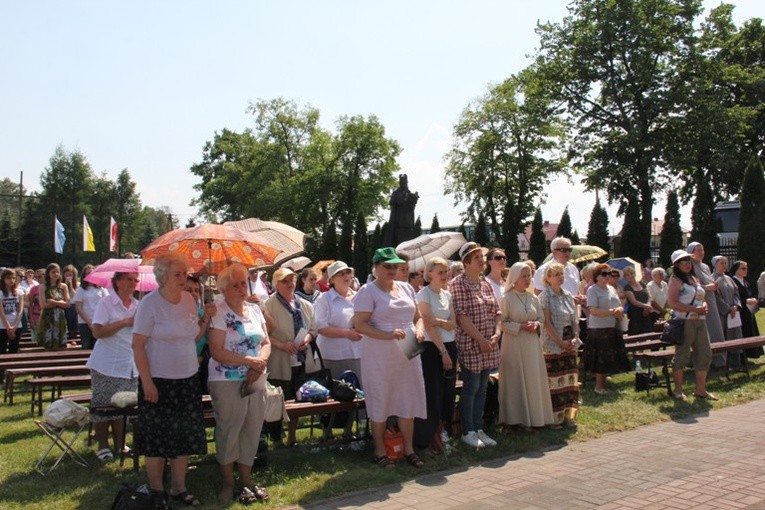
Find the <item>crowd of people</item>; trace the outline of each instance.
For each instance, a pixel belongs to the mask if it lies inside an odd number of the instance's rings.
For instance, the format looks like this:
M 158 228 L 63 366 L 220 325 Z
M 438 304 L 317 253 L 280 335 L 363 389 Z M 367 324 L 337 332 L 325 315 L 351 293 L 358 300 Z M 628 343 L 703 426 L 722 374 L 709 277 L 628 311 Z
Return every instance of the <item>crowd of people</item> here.
M 383 469 L 395 466 L 386 451 L 384 435 L 393 418 L 403 438 L 403 458 L 410 466 L 423 467 L 422 451 L 438 455 L 453 438 L 473 448 L 496 447 L 497 441 L 486 433 L 487 387 L 496 383 L 498 408 L 494 416 L 503 434 L 534 433 L 543 428 L 575 427 L 580 399 L 578 353 L 584 344 L 584 366 L 594 377 L 596 394 L 608 394 L 607 375 L 630 370 L 623 336 L 646 333 L 671 316 L 685 319 L 683 344 L 677 346 L 673 362 L 674 396 L 684 401 L 683 372 L 691 362 L 695 373 L 694 397 L 716 400 L 706 388 L 706 375 L 714 362 L 709 342 L 758 335 L 754 314 L 759 302 L 748 286 L 746 262 L 713 257 L 711 270 L 704 262 L 704 246 L 694 242 L 672 254 L 670 272 L 649 263 L 641 275 L 629 266 L 622 271 L 603 263 L 590 263 L 580 270 L 571 261 L 572 247 L 569 239 L 557 238 L 551 242 L 552 258 L 537 269 L 531 260 L 508 265 L 505 251 L 468 242 L 459 249 L 459 263 L 432 257 L 421 271 L 410 271 L 408 258 L 391 247 L 375 251 L 371 276 L 362 286 L 346 262 L 335 261 L 320 273 L 308 268 L 298 274 L 285 266 L 276 270 L 268 281 L 263 271 L 233 263 L 216 277 L 217 294 L 211 300 L 180 254 L 157 257 L 154 270 L 159 289 L 136 299 L 139 273 L 115 273 L 109 290 L 79 279 L 75 267 L 50 264 L 42 270 L 5 270 L 0 274 L 3 305 L 0 311 L 0 352 L 16 352 L 22 328 L 30 327 L 38 344 L 53 349 L 65 346 L 69 338 L 79 338 L 84 348 L 93 349 L 86 366 L 92 371 L 93 405 L 108 405 L 115 392 L 137 391 L 139 412 L 133 447 L 145 457 L 149 486 L 163 506 L 171 498 L 191 507 L 201 504 L 185 485 L 188 456 L 207 453 L 201 395 L 210 394 L 216 418 L 215 449 L 222 476 L 220 499 L 249 503 L 268 499 L 268 490 L 251 479 L 262 431 L 277 442 L 282 440 L 282 423 L 264 423 L 267 383 L 281 387 L 290 399 L 308 374 L 327 368 L 333 378 L 352 370 L 364 395 L 374 448 L 374 462 Z M 93 416 L 98 458 L 106 463 L 123 448 L 121 421 Z M 760 352 L 730 353 L 730 364 L 742 363 L 741 355 L 760 356 Z M 170 467 L 170 490 L 165 493 L 163 479 L 166 462 Z M 420 354 L 412 356 L 404 345 L 421 344 Z M 457 379 L 463 382 L 456 408 Z M 80 272 L 85 278 L 93 268 L 89 264 Z M 331 437 L 331 425 L 325 429 L 325 438 Z M 351 436 L 350 420 L 343 433 Z M 765 272 L 758 283 L 765 287 Z

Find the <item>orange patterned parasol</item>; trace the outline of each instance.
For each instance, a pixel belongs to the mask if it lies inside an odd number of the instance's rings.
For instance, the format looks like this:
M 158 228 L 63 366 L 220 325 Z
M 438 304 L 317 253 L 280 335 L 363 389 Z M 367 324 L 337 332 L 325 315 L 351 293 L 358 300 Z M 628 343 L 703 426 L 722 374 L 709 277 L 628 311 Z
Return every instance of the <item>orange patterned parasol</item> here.
M 184 255 L 191 270 L 198 272 L 204 268 L 211 274 L 217 274 L 230 264 L 236 262 L 241 263 L 248 267 L 270 265 L 281 252 L 256 233 L 244 231 L 228 225 L 204 224 L 195 227 L 173 230 L 162 235 L 141 251 L 144 265 L 152 265 L 157 257 L 166 253 L 180 253 Z

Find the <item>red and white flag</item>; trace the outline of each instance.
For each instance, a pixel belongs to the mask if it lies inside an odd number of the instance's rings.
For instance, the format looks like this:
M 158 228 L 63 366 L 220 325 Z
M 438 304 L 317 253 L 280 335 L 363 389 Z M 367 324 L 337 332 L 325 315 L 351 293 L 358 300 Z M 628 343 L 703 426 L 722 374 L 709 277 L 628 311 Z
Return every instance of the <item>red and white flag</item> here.
M 110 235 L 109 252 L 116 252 L 117 250 L 118 228 L 116 223 L 113 217 L 110 217 Z

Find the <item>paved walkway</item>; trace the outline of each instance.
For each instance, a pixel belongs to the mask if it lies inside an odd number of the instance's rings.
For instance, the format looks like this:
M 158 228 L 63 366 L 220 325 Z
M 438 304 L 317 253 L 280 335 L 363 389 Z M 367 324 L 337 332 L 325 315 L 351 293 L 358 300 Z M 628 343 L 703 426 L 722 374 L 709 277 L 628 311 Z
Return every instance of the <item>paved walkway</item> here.
M 491 461 L 469 469 L 428 475 L 406 483 L 386 486 L 375 490 L 319 502 L 305 507 L 316 510 L 367 508 L 385 510 L 428 509 L 565 509 L 714 509 L 765 508 L 765 399 L 746 404 L 712 411 L 709 415 L 641 427 L 631 431 L 609 434 L 597 440 L 574 443 L 559 449 L 532 453 Z

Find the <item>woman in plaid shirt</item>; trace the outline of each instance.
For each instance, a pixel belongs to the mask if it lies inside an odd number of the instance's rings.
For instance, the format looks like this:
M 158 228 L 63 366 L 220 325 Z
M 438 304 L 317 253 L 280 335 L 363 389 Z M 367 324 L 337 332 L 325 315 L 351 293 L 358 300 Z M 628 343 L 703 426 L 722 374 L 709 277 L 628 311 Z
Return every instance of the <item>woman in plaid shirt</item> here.
M 464 273 L 453 280 L 450 288 L 458 325 L 455 335 L 463 385 L 460 397 L 460 412 L 463 435 L 462 441 L 472 447 L 496 446 L 496 442 L 483 431 L 483 416 L 488 378 L 490 370 L 499 367 L 500 355 L 498 343 L 500 336 L 499 325 L 501 316 L 498 303 L 491 286 L 481 274 L 485 260 L 484 251 L 477 243 L 469 242 L 463 245 L 459 253 L 464 266 Z

